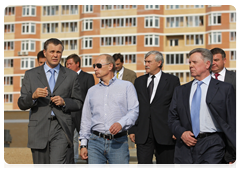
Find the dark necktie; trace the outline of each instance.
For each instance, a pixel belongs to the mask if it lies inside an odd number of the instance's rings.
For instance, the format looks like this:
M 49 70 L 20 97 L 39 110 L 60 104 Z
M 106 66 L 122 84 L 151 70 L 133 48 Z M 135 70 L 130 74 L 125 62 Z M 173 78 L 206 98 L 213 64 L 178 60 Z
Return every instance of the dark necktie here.
M 218 76 L 221 75 L 217 73 L 213 74 L 215 75 L 215 79 L 219 80 L 218 79 Z
M 155 76 L 153 74 L 151 78 L 152 78 L 152 80 L 149 85 L 148 87 L 149 97 L 151 101 L 151 96 L 153 91 L 154 85 L 154 80 Z

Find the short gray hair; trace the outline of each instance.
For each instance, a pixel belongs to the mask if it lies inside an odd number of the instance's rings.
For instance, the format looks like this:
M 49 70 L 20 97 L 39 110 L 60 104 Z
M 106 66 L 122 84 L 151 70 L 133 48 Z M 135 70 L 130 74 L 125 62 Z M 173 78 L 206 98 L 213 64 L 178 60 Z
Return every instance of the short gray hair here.
M 201 53 L 202 58 L 206 63 L 206 61 L 210 61 L 210 64 L 209 71 L 211 71 L 211 69 L 213 61 L 213 56 L 210 50 L 203 48 L 196 48 L 192 50 L 189 52 L 189 57 L 194 53 L 199 52 L 197 53 Z
M 145 55 L 145 59 L 149 56 L 153 54 L 155 55 L 155 61 L 159 62 L 160 60 L 162 62 L 160 66 L 160 70 L 162 67 L 164 62 L 164 58 L 161 52 L 157 51 L 150 51 L 146 54 Z

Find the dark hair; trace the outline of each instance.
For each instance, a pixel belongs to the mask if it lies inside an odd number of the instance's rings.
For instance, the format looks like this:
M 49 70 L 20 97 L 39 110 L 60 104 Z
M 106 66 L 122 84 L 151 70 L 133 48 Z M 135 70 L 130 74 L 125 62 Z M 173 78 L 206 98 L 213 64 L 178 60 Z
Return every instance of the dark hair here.
M 190 56 L 194 53 L 199 52 L 197 53 L 201 53 L 202 58 L 206 63 L 206 61 L 210 61 L 210 64 L 209 71 L 211 71 L 211 69 L 213 61 L 213 56 L 211 52 L 210 51 L 210 50 L 203 48 L 197 48 L 193 49 L 193 50 L 189 52 L 189 56 Z
M 37 57 L 38 62 L 40 58 L 46 58 L 44 55 L 43 50 L 42 50 L 38 52 Z
M 52 44 L 57 45 L 61 44 L 62 48 L 62 53 L 64 49 L 64 47 L 62 43 L 59 39 L 53 38 L 52 38 L 48 39 L 48 40 L 44 42 L 44 50 L 47 51 L 47 49 L 48 45 L 52 43 Z
M 73 54 L 69 55 L 66 59 L 66 61 L 70 59 L 74 59 L 73 60 L 75 63 L 76 65 L 79 61 L 79 69 L 81 66 L 81 62 L 80 57 L 76 54 Z
M 123 63 L 124 62 L 123 57 L 124 56 L 120 53 L 115 53 L 113 56 L 113 57 L 116 62 L 119 58 L 121 60 L 119 61 Z
M 212 54 L 213 55 L 217 54 L 221 54 L 222 55 L 222 59 L 226 58 L 226 54 L 225 54 L 224 50 L 223 50 L 220 48 L 214 48 L 210 50 Z

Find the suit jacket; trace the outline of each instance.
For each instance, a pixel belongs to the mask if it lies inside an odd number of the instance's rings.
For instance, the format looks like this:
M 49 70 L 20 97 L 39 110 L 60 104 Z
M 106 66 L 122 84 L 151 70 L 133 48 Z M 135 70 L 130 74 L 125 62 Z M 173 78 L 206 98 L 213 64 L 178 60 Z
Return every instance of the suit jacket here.
M 122 80 L 124 80 L 132 82 L 134 85 L 134 82 L 137 77 L 135 72 L 131 70 L 124 67 L 124 70 Z
M 94 84 L 95 86 L 95 83 L 93 75 L 85 72 L 81 70 L 80 74 L 78 75 L 78 79 L 80 87 L 81 93 L 83 100 L 84 101 L 89 88 L 93 86 Z M 76 112 L 72 112 L 73 128 L 74 129 L 76 128 L 79 133 L 80 129 L 80 125 L 82 112 L 82 108 L 81 110 Z
M 227 83 L 222 82 L 213 78 L 212 77 L 207 92 L 206 101 L 207 105 L 210 110 L 212 115 L 220 126 L 226 137 L 226 145 L 227 150 L 226 151 L 225 158 L 227 162 L 232 161 L 236 159 L 234 154 L 236 146 L 236 97 L 234 91 L 233 86 Z M 175 136 L 176 136 L 177 140 L 175 148 L 175 163 L 191 163 L 191 148 L 186 145 L 181 139 L 183 132 L 188 131 L 192 131 L 191 119 L 190 112 L 189 100 L 191 88 L 193 81 L 176 88 L 173 97 L 170 107 L 169 112 L 169 126 Z
M 134 126 L 129 130 L 129 134 L 135 134 L 135 144 L 144 144 L 148 137 L 150 117 L 151 117 L 151 121 L 155 138 L 158 144 L 169 145 L 174 145 L 174 141 L 172 138 L 172 133 L 168 125 L 168 111 L 172 98 L 175 87 L 180 86 L 179 78 L 175 76 L 162 72 L 161 78 L 157 88 L 155 96 L 151 104 L 150 105 L 150 100 L 147 88 L 147 81 L 149 74 L 144 75 L 139 77 L 135 80 L 135 87 L 137 92 L 139 103 L 139 116 Z
M 232 71 L 230 71 L 226 69 L 226 72 L 224 82 L 226 82 L 232 84 L 234 88 L 234 89 L 236 93 L 236 73 Z
M 65 102 L 65 107 L 59 106 L 53 105 L 55 104 L 50 105 L 50 97 L 51 93 L 50 90 L 44 69 L 44 65 L 34 68 L 30 70 L 26 71 L 23 81 L 23 84 L 21 90 L 21 95 L 18 100 L 18 105 L 21 110 L 25 110 L 31 108 L 31 114 L 29 123 L 28 128 L 28 147 L 34 149 L 43 149 L 47 146 L 50 123 L 49 118 L 51 114 L 51 111 L 53 111 L 66 136 L 70 147 L 72 147 L 71 136 L 71 129 L 72 123 L 71 116 L 71 112 L 81 109 L 82 105 L 82 98 L 78 82 L 77 73 L 71 70 L 60 65 L 59 73 L 52 95 L 59 96 L 63 98 Z M 41 97 L 36 100 L 34 104 L 32 97 L 33 92 L 38 88 L 43 88 L 48 86 L 48 97 Z

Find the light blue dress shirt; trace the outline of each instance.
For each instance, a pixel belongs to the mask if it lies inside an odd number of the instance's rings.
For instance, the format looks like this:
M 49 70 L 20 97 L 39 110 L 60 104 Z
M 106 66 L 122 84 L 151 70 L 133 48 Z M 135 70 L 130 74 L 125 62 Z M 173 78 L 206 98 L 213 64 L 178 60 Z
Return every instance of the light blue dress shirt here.
M 211 133 L 216 132 L 220 132 L 222 131 L 220 127 L 212 115 L 211 112 L 208 107 L 206 103 L 206 98 L 209 85 L 211 79 L 211 75 L 202 80 L 203 84 L 201 86 L 202 95 L 201 96 L 200 116 L 200 133 L 209 132 Z M 191 89 L 189 101 L 190 107 L 191 108 L 192 99 L 195 92 L 197 88 L 197 84 L 198 80 L 195 79 L 192 84 Z
M 109 128 L 116 122 L 120 123 L 123 129 L 119 133 L 128 129 L 135 124 L 136 119 L 137 121 L 139 110 L 139 104 L 136 91 L 132 83 L 131 82 L 117 79 L 115 75 L 109 82 L 109 85 L 106 85 L 101 81 L 96 85 L 89 89 L 84 103 L 82 114 L 81 124 L 80 131 L 80 135 L 81 145 L 87 145 L 87 141 L 90 137 L 92 131 L 97 131 L 106 134 L 110 134 Z

